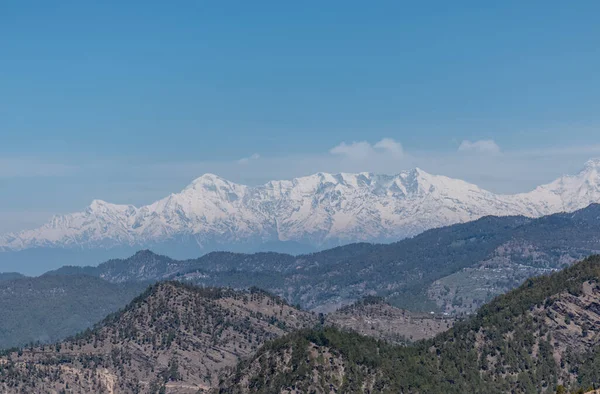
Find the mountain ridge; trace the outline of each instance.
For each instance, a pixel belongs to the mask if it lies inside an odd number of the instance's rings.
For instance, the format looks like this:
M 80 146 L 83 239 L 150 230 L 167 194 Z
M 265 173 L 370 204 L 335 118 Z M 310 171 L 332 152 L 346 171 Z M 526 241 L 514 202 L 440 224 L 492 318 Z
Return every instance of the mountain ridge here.
M 586 163 L 582 171 L 575 176 L 564 176 L 548 184 L 540 186 L 530 192 L 511 195 L 493 193 L 461 180 L 428 173 L 418 168 L 393 175 L 381 175 L 370 173 L 319 173 L 290 180 L 271 181 L 259 186 L 249 186 L 233 183 L 213 174 L 206 174 L 196 179 L 181 191 L 145 206 L 121 205 L 95 200 L 82 212 L 56 216 L 40 228 L 0 236 L 0 251 L 19 251 L 34 248 L 111 248 L 124 245 L 140 247 L 167 242 L 185 242 L 200 250 L 209 250 L 235 244 L 263 244 L 269 242 L 292 241 L 315 247 L 361 241 L 391 241 L 415 235 L 428 229 L 472 220 L 488 215 L 520 215 L 535 217 L 565 211 L 572 211 L 600 201 L 600 159 L 592 159 Z

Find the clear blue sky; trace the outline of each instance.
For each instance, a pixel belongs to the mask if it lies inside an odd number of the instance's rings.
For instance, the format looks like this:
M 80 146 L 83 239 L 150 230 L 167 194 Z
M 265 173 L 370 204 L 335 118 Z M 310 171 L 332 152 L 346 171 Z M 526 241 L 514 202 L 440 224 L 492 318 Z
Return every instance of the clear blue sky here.
M 395 139 L 414 160 L 380 168 L 393 173 L 414 162 L 427 169 L 426 157 L 455 154 L 462 141 L 494 140 L 502 152 L 547 152 L 568 147 L 583 157 L 596 154 L 583 148 L 600 145 L 600 1 L 510 1 L 494 2 L 466 1 L 411 2 L 399 1 L 126 1 L 43 1 L 7 0 L 0 2 L 0 210 L 9 218 L 24 212 L 64 212 L 82 208 L 94 197 L 141 204 L 175 191 L 203 171 L 216 172 L 239 181 L 257 182 L 272 176 L 295 176 L 315 170 L 354 170 L 363 166 L 325 161 L 330 149 L 342 142 L 365 141 L 374 144 L 383 138 Z M 249 157 L 289 159 L 281 173 L 262 172 L 256 163 L 238 170 L 225 165 Z M 488 188 L 510 191 L 519 187 L 493 182 L 509 174 L 490 174 L 488 178 L 457 170 L 450 174 L 483 181 Z M 527 187 L 554 175 L 533 173 L 518 186 Z M 322 158 L 323 169 L 301 163 L 322 163 L 313 157 Z M 557 174 L 583 163 L 554 169 Z M 155 169 L 157 163 L 176 170 Z M 15 218 L 16 228 L 25 226 Z

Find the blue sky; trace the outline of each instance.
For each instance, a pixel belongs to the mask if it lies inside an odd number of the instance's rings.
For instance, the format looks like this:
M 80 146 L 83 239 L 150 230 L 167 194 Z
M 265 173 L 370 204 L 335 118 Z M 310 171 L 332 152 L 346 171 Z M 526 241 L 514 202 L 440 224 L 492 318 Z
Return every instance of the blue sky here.
M 206 171 L 240 182 L 257 183 L 272 178 L 286 178 L 321 171 L 372 171 L 394 173 L 415 165 L 436 173 L 461 177 L 497 192 L 522 191 L 582 166 L 587 157 L 600 156 L 600 47 L 599 2 L 591 1 L 474 2 L 334 1 L 323 2 L 249 1 L 6 1 L 0 7 L 0 232 L 30 227 L 54 213 L 83 209 L 94 197 L 120 203 L 144 204 L 175 191 Z M 380 140 L 393 141 L 400 150 L 374 148 Z

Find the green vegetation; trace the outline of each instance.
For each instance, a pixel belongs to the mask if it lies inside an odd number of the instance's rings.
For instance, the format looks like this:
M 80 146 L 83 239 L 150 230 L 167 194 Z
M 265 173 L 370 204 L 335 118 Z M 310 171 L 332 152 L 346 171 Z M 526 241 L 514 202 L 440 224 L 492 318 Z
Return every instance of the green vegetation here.
M 584 284 L 589 282 L 596 299 L 583 309 L 594 308 L 600 295 L 600 257 L 595 256 L 555 274 L 529 280 L 517 289 L 496 299 L 482 308 L 478 314 L 431 340 L 421 342 L 409 347 L 398 347 L 373 339 L 327 327 L 316 330 L 304 330 L 269 343 L 251 360 L 239 367 L 233 378 L 222 385 L 221 393 L 270 393 L 293 387 L 302 392 L 325 390 L 332 384 L 339 392 L 350 393 L 369 392 L 376 393 L 541 393 L 565 392 L 565 387 L 571 390 L 600 386 L 600 349 L 597 342 L 591 349 L 583 342 L 588 334 L 566 331 L 559 325 L 555 325 L 546 316 L 563 310 L 566 305 L 580 305 L 584 299 Z M 600 309 L 592 314 L 599 319 L 591 322 L 580 316 L 573 316 L 573 323 L 597 331 L 600 317 Z M 337 372 L 330 370 L 336 359 L 344 365 L 336 370 L 342 378 L 337 381 L 331 377 Z M 332 354 L 329 362 L 320 362 L 318 357 L 310 356 L 325 352 Z M 291 353 L 291 357 L 281 357 Z

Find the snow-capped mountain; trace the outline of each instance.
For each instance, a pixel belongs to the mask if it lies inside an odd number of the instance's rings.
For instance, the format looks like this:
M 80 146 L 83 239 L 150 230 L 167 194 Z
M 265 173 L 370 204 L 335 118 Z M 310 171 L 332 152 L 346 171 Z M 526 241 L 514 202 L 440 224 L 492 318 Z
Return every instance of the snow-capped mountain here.
M 588 161 L 580 173 L 574 176 L 565 176 L 527 193 L 512 195 L 498 195 L 461 180 L 430 174 L 418 168 L 392 176 L 367 173 L 350 174 L 346 173 L 336 174 L 320 173 L 291 180 L 277 181 L 254 187 L 236 184 L 211 174 L 201 176 L 180 192 L 146 206 L 118 205 L 96 200 L 83 212 L 57 216 L 42 227 L 0 237 L 0 250 L 15 251 L 38 247 L 87 248 L 152 245 L 184 239 L 197 243 L 199 249 L 238 243 L 263 243 L 275 241 L 293 241 L 316 246 L 369 240 L 386 241 L 411 236 L 428 229 L 473 220 L 486 215 L 522 215 L 536 217 L 563 211 L 574 211 L 600 200 L 600 159 Z

